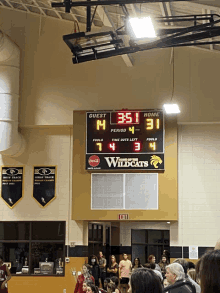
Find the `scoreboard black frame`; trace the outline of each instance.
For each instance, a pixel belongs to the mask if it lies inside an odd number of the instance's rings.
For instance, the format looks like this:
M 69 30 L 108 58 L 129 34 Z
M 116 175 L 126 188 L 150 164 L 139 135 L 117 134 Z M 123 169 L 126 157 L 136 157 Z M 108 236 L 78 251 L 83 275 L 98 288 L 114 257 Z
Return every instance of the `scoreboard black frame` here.
M 108 170 L 112 169 L 125 170 L 131 169 L 148 170 L 164 170 L 164 113 L 162 109 L 157 109 L 153 110 L 129 110 L 107 111 L 86 112 L 86 170 Z

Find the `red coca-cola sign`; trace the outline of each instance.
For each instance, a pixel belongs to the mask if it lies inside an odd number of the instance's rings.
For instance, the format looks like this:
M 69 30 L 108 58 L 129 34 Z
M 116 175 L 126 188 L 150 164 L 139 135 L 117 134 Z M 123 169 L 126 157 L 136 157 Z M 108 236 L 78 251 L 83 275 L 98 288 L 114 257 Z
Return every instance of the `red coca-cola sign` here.
M 100 158 L 96 155 L 93 155 L 89 157 L 88 161 L 89 165 L 93 167 L 97 167 L 98 166 L 100 162 Z

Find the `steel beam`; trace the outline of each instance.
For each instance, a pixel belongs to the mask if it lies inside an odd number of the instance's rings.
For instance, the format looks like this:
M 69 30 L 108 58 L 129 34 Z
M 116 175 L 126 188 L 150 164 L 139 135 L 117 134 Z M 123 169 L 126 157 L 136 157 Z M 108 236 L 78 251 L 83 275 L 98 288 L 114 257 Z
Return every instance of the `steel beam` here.
M 52 7 L 64 7 L 68 6 L 68 8 L 70 7 L 87 6 L 110 5 L 117 5 L 136 4 L 140 3 L 145 4 L 150 3 L 167 2 L 167 0 L 105 0 L 86 2 L 88 1 L 76 1 L 72 2 L 71 0 L 67 1 L 67 0 L 65 2 L 57 3 L 58 2 L 53 2 L 51 3 Z M 188 2 L 193 0 L 171 0 L 168 2 L 182 2 L 186 1 Z
M 86 31 L 89 32 L 91 31 L 91 6 L 87 6 L 86 11 L 87 9 L 87 20 Z M 87 4 L 88 3 L 92 0 L 87 0 Z
M 166 15 L 172 17 L 173 16 L 171 10 L 170 4 L 171 3 L 167 2 L 163 4 L 166 6 L 168 15 Z M 172 27 L 174 24 L 175 23 L 171 23 Z
M 214 48 L 213 44 L 210 44 L 210 50 L 213 50 Z M 207 14 L 211 14 L 211 10 L 208 9 L 207 12 Z M 213 38 L 208 39 L 210 40 L 210 42 L 214 41 L 211 39 Z
M 116 31 L 116 29 L 115 25 L 108 12 L 107 9 L 103 8 L 102 6 L 98 6 L 97 9 L 97 13 L 103 22 L 105 26 L 110 27 L 115 31 Z M 132 57 L 126 54 L 124 55 L 122 55 L 122 57 L 125 63 L 128 67 L 132 67 L 133 66 L 133 62 Z M 125 42 L 125 40 L 123 37 L 123 42 Z

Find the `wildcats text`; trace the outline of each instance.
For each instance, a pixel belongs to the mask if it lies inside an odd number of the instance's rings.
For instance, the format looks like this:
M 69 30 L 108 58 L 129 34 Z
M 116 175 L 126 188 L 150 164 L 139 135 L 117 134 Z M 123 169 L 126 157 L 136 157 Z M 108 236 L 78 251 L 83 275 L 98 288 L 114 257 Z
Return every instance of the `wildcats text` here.
M 139 159 L 137 158 L 129 158 L 111 157 L 104 157 L 108 165 L 108 167 L 121 168 L 121 167 L 126 168 L 132 167 L 139 168 L 147 168 L 148 166 L 148 161 L 139 161 Z

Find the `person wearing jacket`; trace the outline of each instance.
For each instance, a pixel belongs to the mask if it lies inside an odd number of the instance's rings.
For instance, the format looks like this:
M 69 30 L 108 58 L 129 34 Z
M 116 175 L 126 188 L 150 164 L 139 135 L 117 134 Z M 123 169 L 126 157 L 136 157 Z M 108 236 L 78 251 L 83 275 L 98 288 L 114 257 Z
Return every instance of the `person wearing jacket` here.
M 100 270 L 100 268 L 97 257 L 95 255 L 91 255 L 89 259 L 89 262 L 88 262 L 90 266 L 92 276 L 94 277 L 95 281 L 95 286 L 99 287 Z
M 185 280 L 185 275 L 184 270 L 181 264 L 177 263 L 172 263 L 166 267 L 166 273 L 165 275 L 169 285 L 171 285 L 165 288 L 166 292 L 173 293 L 188 293 L 192 292 L 192 291 L 191 287 L 187 284 L 185 284 L 186 278 Z M 182 286 L 175 288 L 176 287 L 174 286 L 178 284 Z M 194 285 L 190 285 L 194 287 L 194 290 L 196 290 Z
M 88 264 L 84 264 L 82 268 L 82 274 L 80 274 L 77 278 L 77 282 L 75 288 L 74 293 L 84 293 L 83 287 L 83 283 L 86 281 L 90 281 L 89 280 L 94 283 L 94 278 L 90 273 Z

